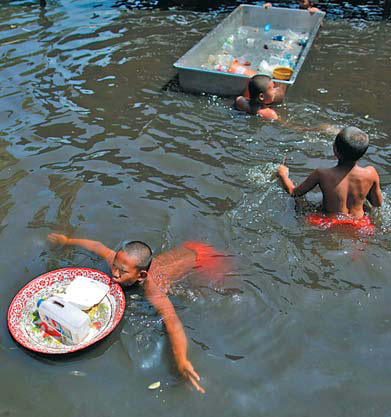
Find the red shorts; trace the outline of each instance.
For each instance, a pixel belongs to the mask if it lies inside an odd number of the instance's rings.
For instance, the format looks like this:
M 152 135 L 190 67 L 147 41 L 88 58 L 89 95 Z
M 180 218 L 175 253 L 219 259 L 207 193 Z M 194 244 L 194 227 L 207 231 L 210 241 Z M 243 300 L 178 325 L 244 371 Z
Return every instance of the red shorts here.
M 338 216 L 328 217 L 324 215 L 320 214 L 315 214 L 306 216 L 306 220 L 312 225 L 318 226 L 323 229 L 328 229 L 332 227 L 337 227 L 352 228 L 366 235 L 370 235 L 374 234 L 375 228 L 371 220 L 368 216 L 364 216 L 357 218 L 346 216 Z
M 228 256 L 215 250 L 211 245 L 206 244 L 198 242 L 186 242 L 183 246 L 195 252 L 196 256 L 196 264 L 195 268 L 199 269 L 202 272 L 206 273 L 209 277 L 217 279 L 222 278 L 223 275 L 230 271 L 231 267 L 231 263 L 228 259 Z

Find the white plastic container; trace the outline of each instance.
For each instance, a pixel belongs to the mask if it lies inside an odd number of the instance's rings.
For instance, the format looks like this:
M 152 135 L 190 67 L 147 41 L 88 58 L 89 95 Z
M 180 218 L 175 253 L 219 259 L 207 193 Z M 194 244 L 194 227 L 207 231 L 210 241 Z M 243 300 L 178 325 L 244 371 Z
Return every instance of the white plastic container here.
M 65 294 L 60 294 L 63 300 L 72 304 L 82 310 L 87 310 L 97 304 L 101 302 L 104 297 L 105 297 L 109 290 L 109 286 L 107 284 L 85 277 L 81 276 L 77 276 L 66 289 Z
M 78 344 L 88 335 L 90 327 L 90 320 L 88 315 L 73 305 L 56 296 L 53 296 L 46 300 L 39 300 L 37 304 L 40 317 L 43 322 L 47 324 L 47 326 L 55 330 L 67 339 L 71 344 Z

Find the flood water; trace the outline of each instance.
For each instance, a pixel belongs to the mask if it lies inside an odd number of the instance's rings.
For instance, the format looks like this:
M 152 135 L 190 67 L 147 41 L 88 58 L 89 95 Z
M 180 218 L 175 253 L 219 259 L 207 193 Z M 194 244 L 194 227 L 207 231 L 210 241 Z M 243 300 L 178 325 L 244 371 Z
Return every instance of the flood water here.
M 50 2 L 44 12 L 33 2 L 2 2 L 0 9 L 0 43 L 1 249 L 0 416 L 198 416 L 295 417 L 390 416 L 391 350 L 390 209 L 391 55 L 391 23 L 359 20 L 326 20 L 285 102 L 277 111 L 288 124 L 268 122 L 234 111 L 231 98 L 187 94 L 179 90 L 172 64 L 221 20 L 225 14 L 185 11 L 180 9 L 143 11 L 112 7 L 111 1 L 61 0 Z M 99 240 L 111 247 L 126 239 L 145 240 L 158 252 L 192 239 L 208 242 L 234 256 L 236 267 L 220 288 L 212 288 L 190 279 L 180 284 L 171 298 L 185 327 L 189 343 L 189 356 L 207 393 L 200 395 L 179 377 L 160 318 L 136 290 L 128 291 L 125 315 L 117 329 L 101 343 L 82 353 L 64 358 L 43 357 L 21 348 L 9 335 L 6 318 L 9 304 L 19 289 L 36 276 L 53 269 L 70 266 L 89 267 L 109 271 L 97 257 L 82 249 L 51 247 L 45 237 L 52 231 Z M 329 123 L 337 126 L 354 125 L 369 133 L 371 144 L 361 163 L 377 167 L 385 200 L 383 208 L 372 213 L 377 232 L 369 238 L 313 229 L 304 223 L 304 214 L 320 201 L 319 191 L 312 192 L 297 208 L 272 175 L 285 154 L 292 178 L 300 182 L 316 167 L 333 165 L 332 134 L 299 130 Z M 162 388 L 151 392 L 147 386 L 159 380 Z

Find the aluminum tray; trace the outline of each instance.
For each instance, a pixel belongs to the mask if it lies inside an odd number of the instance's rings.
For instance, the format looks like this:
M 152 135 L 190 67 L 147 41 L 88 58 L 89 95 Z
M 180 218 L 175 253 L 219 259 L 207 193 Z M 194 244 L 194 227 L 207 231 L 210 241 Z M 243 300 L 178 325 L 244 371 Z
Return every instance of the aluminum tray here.
M 293 74 L 289 81 L 280 81 L 290 85 L 294 83 L 318 31 L 325 14 L 324 12 L 318 12 L 311 14 L 306 10 L 273 7 L 268 10 L 261 6 L 241 5 L 230 14 L 213 30 L 204 37 L 173 65 L 178 71 L 180 85 L 184 91 L 196 93 L 206 93 L 229 96 L 241 94 L 247 86 L 249 78 L 243 75 L 220 71 L 210 68 L 205 68 L 209 55 L 222 53 L 222 44 L 233 35 L 237 36 L 239 27 L 247 28 L 257 34 L 256 45 L 264 45 L 268 43 L 275 46 L 275 41 L 272 41 L 272 36 L 278 34 L 283 35 L 291 30 L 297 33 L 306 33 L 306 42 L 296 56 Z M 270 51 L 258 49 L 259 53 L 258 58 L 259 62 Z M 243 51 L 232 50 L 230 53 L 234 58 Z M 256 63 L 250 68 L 260 73 L 264 72 L 255 67 Z M 268 32 L 264 31 L 265 25 L 270 25 L 272 29 Z

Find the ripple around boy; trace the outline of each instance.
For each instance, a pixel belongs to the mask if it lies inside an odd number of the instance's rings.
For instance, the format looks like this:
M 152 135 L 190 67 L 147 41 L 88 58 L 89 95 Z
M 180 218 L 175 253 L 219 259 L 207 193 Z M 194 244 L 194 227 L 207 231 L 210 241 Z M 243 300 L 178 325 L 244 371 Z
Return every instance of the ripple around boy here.
M 323 211 L 328 217 L 316 216 L 308 216 L 309 222 L 326 228 L 338 224 L 349 224 L 358 229 L 365 227 L 369 231 L 373 231 L 374 227 L 369 218 L 365 216 L 364 205 L 366 199 L 375 207 L 379 207 L 382 203 L 382 196 L 379 177 L 375 168 L 371 166 L 361 167 L 356 163 L 365 153 L 369 145 L 368 135 L 356 127 L 346 127 L 339 132 L 334 142 L 333 149 L 338 162 L 335 167 L 323 169 L 317 168 L 297 187 L 288 176 L 289 170 L 284 164 L 280 165 L 276 174 L 281 178 L 283 185 L 291 196 L 302 196 L 319 184 L 323 197 Z
M 205 393 L 204 389 L 199 385 L 200 378 L 187 357 L 187 339 L 183 327 L 167 294 L 171 284 L 181 279 L 193 269 L 197 269 L 197 273 L 203 274 L 215 279 L 221 278 L 228 270 L 227 256 L 218 252 L 211 246 L 203 243 L 189 242 L 153 258 L 152 251 L 148 245 L 139 241 L 128 242 L 122 245 L 118 251 L 114 251 L 100 242 L 86 239 L 71 238 L 61 234 L 52 233 L 47 236 L 50 242 L 57 244 L 79 246 L 97 254 L 105 260 L 111 268 L 113 280 L 123 286 L 132 285 L 136 283 L 143 284 L 146 297 L 162 316 L 171 344 L 173 353 L 178 369 L 183 376 L 188 379 L 199 392 Z

